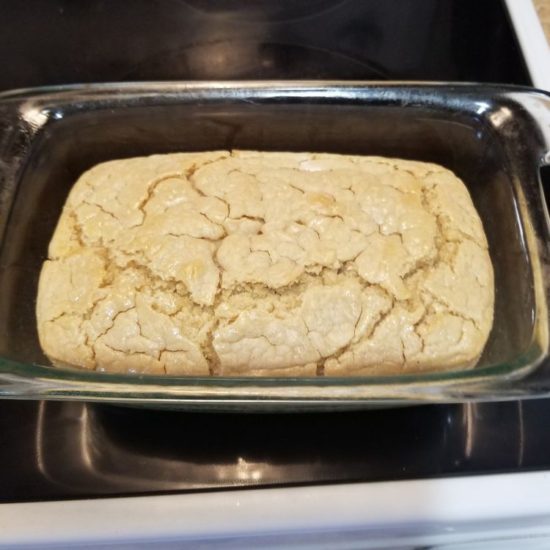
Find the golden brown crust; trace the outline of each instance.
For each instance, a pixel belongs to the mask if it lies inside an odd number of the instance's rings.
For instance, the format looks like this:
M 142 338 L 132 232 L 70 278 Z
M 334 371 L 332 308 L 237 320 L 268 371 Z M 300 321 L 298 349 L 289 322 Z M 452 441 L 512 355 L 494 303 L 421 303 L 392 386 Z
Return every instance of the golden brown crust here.
M 303 153 L 262 153 L 250 151 L 217 152 L 162 155 L 107 162 L 86 171 L 73 187 L 51 242 L 48 258 L 41 273 L 37 305 L 38 332 L 42 346 L 52 362 L 108 371 L 193 375 L 288 376 L 389 374 L 472 367 L 481 354 L 492 325 L 494 293 L 492 268 L 482 224 L 463 183 L 448 170 L 433 164 L 382 158 Z

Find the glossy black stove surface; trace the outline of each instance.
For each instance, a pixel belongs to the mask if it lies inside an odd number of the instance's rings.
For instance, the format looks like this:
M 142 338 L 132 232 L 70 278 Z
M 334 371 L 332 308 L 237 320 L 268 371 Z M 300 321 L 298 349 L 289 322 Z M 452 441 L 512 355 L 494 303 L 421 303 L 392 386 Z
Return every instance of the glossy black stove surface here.
M 346 413 L 275 415 L 219 415 L 150 411 L 100 405 L 72 403 L 0 402 L 0 502 L 190 491 L 226 488 L 402 479 L 550 468 L 550 439 L 545 435 L 546 417 L 550 416 L 550 400 L 472 405 L 428 406 Z M 258 0 L 250 3 L 243 0 L 137 0 L 133 2 L 6 0 L 0 5 L 0 89 L 65 83 L 134 80 L 293 78 L 452 80 L 529 84 L 529 80 L 504 8 L 500 0 L 402 0 L 398 2 L 371 0 Z
M 126 2 L 53 0 L 46 2 L 39 0 L 3 0 L 0 7 L 0 89 L 48 84 L 133 80 L 291 78 L 456 80 L 490 82 L 527 83 L 525 71 L 501 0 L 399 0 L 276 0 L 134 0 L 129 8 Z
M 2 402 L 0 409 L 0 501 L 34 500 L 203 490 L 207 489 L 423 478 L 548 468 L 550 464 L 550 438 L 546 437 L 545 420 L 550 408 L 547 400 L 490 404 L 410 407 L 398 409 L 326 414 L 262 415 L 206 414 L 137 410 L 115 406 L 61 403 Z

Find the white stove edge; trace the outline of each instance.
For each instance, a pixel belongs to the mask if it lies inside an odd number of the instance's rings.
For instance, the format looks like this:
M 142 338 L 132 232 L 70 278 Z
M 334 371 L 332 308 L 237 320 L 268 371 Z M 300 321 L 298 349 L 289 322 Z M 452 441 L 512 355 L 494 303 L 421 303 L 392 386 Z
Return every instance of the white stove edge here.
M 192 548 L 199 544 L 201 548 L 317 548 L 406 549 L 421 545 L 460 545 L 463 550 L 474 547 L 465 543 L 492 541 L 501 550 L 521 539 L 522 548 L 550 548 L 550 472 L 521 473 L 393 482 L 364 483 L 273 489 L 237 490 L 176 495 L 10 504 L 0 505 L 0 548 L 38 548 L 102 544 L 101 548 L 136 548 Z
M 522 51 L 532 80 L 535 87 L 550 91 L 550 48 L 541 25 L 534 5 L 532 0 L 505 0 L 510 17 L 515 28 L 517 37 Z

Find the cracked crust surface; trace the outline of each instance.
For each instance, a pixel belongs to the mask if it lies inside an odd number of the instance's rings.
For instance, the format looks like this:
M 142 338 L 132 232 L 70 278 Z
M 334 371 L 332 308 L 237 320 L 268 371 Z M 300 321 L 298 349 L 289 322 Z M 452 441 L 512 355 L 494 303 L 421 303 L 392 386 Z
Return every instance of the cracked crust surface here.
M 70 193 L 49 248 L 40 277 L 37 302 L 38 333 L 43 350 L 55 365 L 71 365 L 103 371 L 190 375 L 307 376 L 373 375 L 474 367 L 481 354 L 492 326 L 494 295 L 493 271 L 482 224 L 463 183 L 451 172 L 438 165 L 385 158 L 304 153 L 264 153 L 245 150 L 160 155 L 101 163 L 82 175 Z

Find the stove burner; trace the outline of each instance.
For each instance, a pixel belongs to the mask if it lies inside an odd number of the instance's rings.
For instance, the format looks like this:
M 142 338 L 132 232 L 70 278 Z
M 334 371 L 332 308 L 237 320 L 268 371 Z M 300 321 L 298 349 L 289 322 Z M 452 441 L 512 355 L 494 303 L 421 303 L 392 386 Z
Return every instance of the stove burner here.
M 181 0 L 187 5 L 195 10 L 208 15 L 224 17 L 238 18 L 244 21 L 266 20 L 275 21 L 286 21 L 299 19 L 316 15 L 337 7 L 349 0 L 256 0 L 252 1 L 234 0 L 211 0 L 207 1 L 201 0 Z
M 268 43 L 240 40 L 221 40 L 213 42 L 165 52 L 158 53 L 139 63 L 124 75 L 125 79 L 143 80 L 166 79 L 166 75 L 170 75 L 171 79 L 274 79 L 280 78 L 295 79 L 365 79 L 386 80 L 390 78 L 384 70 L 372 63 L 355 59 L 341 53 L 312 47 L 278 43 Z

